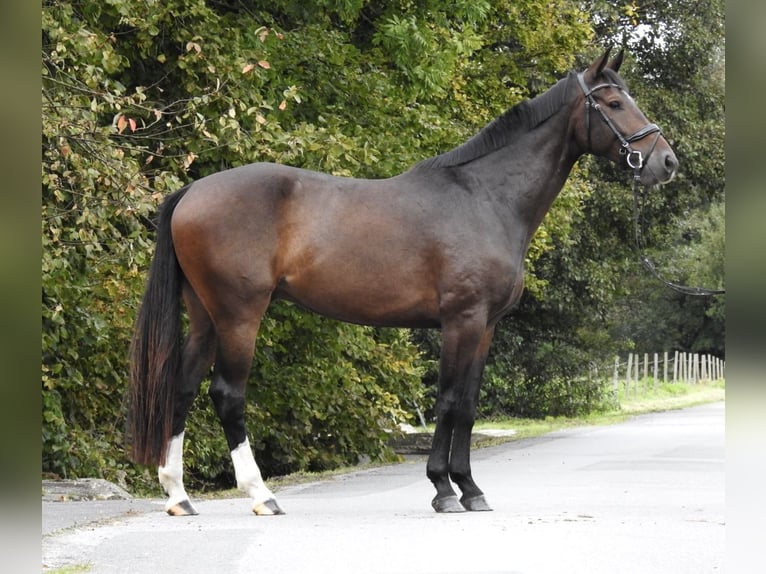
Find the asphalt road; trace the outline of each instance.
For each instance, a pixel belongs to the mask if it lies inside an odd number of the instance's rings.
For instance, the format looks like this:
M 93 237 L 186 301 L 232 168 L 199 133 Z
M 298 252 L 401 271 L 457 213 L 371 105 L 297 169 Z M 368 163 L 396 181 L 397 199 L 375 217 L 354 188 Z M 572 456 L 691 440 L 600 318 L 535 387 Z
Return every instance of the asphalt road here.
M 200 516 L 179 518 L 164 515 L 160 500 L 43 503 L 42 571 L 47 572 L 66 566 L 88 566 L 88 574 L 224 573 L 295 574 L 486 574 L 605 573 L 700 574 L 724 571 L 724 403 L 671 412 L 641 416 L 619 425 L 568 430 L 473 452 L 473 473 L 495 511 L 441 516 L 431 510 L 432 487 L 425 477 L 425 459 L 340 476 L 321 482 L 287 488 L 276 493 L 286 516 L 255 517 L 247 499 L 196 501 Z

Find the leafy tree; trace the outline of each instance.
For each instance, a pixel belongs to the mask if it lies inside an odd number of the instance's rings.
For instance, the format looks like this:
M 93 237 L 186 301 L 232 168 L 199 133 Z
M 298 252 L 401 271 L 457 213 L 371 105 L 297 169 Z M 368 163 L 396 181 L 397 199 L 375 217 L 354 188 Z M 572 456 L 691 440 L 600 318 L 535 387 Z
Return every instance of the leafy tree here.
M 94 475 L 117 472 L 125 466 L 120 453 L 112 447 L 123 430 L 121 425 L 126 335 L 132 327 L 132 307 L 142 282 L 140 270 L 145 264 L 149 246 L 141 219 L 152 212 L 163 190 L 176 186 L 180 180 L 167 172 L 155 173 L 152 182 L 144 171 L 141 154 L 131 146 L 114 144 L 120 130 L 115 126 L 121 108 L 142 105 L 142 94 L 128 89 L 112 76 L 124 66 L 107 35 L 95 33 L 83 25 L 73 6 L 66 4 L 47 5 L 43 11 L 44 51 L 43 55 L 42 178 L 43 193 L 42 218 L 42 327 L 43 469 L 65 474 Z

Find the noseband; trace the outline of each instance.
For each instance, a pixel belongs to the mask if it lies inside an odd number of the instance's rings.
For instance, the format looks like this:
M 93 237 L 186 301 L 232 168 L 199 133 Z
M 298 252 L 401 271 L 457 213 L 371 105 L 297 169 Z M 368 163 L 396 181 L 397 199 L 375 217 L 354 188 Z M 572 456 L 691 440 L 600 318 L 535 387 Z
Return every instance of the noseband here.
M 584 94 L 586 110 L 585 123 L 589 150 L 591 146 L 590 123 L 591 108 L 597 110 L 604 121 L 621 143 L 620 154 L 626 156 L 626 162 L 634 171 L 634 176 L 637 181 L 640 177 L 641 171 L 644 165 L 644 161 L 649 159 L 661 135 L 661 130 L 656 124 L 650 123 L 627 137 L 623 136 L 598 102 L 593 98 L 593 93 L 599 90 L 607 88 L 615 88 L 623 92 L 623 88 L 617 84 L 611 83 L 603 83 L 589 89 L 584 81 L 584 71 L 577 75 L 578 82 Z M 640 150 L 632 148 L 630 144 L 643 138 L 653 133 L 657 134 L 645 159 Z

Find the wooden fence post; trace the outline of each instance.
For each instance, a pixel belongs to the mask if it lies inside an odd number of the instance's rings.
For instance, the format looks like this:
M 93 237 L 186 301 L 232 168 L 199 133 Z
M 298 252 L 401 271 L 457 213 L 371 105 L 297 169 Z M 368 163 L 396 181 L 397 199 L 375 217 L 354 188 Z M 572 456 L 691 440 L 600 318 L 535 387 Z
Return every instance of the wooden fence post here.
M 643 374 L 643 378 L 646 379 L 648 378 L 648 353 L 644 353 Z
M 697 384 L 698 380 L 699 355 L 695 353 L 691 355 L 691 359 L 692 365 L 690 370 L 691 372 L 691 380 L 692 384 Z
M 686 382 L 691 384 L 692 380 L 694 377 L 692 373 L 694 372 L 694 353 L 686 353 Z
M 686 381 L 686 353 L 681 351 L 678 356 L 678 380 L 683 383 L 687 382 Z
M 658 353 L 654 353 L 654 365 L 652 381 L 652 390 L 654 390 L 658 377 Z
M 676 350 L 674 353 L 673 374 L 673 383 L 676 383 L 678 381 L 679 367 L 679 351 Z
M 695 385 L 700 382 L 700 361 L 702 360 L 702 356 L 698 353 L 695 353 L 694 356 L 695 360 L 694 361 L 694 383 Z
M 683 379 L 685 383 L 689 383 L 690 377 L 691 357 L 689 353 L 683 352 L 683 359 L 684 375 Z
M 666 384 L 668 379 L 668 352 L 664 350 L 663 367 L 663 384 Z

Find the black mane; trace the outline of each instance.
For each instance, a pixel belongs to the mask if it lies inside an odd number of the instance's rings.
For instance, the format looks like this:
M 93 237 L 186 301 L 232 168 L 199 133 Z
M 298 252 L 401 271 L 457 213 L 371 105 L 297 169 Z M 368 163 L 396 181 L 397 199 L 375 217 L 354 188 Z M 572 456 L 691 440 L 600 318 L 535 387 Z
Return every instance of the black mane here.
M 507 145 L 515 138 L 535 128 L 562 108 L 570 100 L 569 87 L 575 73 L 570 73 L 545 92 L 532 99 L 521 102 L 510 109 L 490 123 L 465 143 L 443 154 L 422 161 L 415 167 L 430 168 L 453 167 L 473 161 Z

